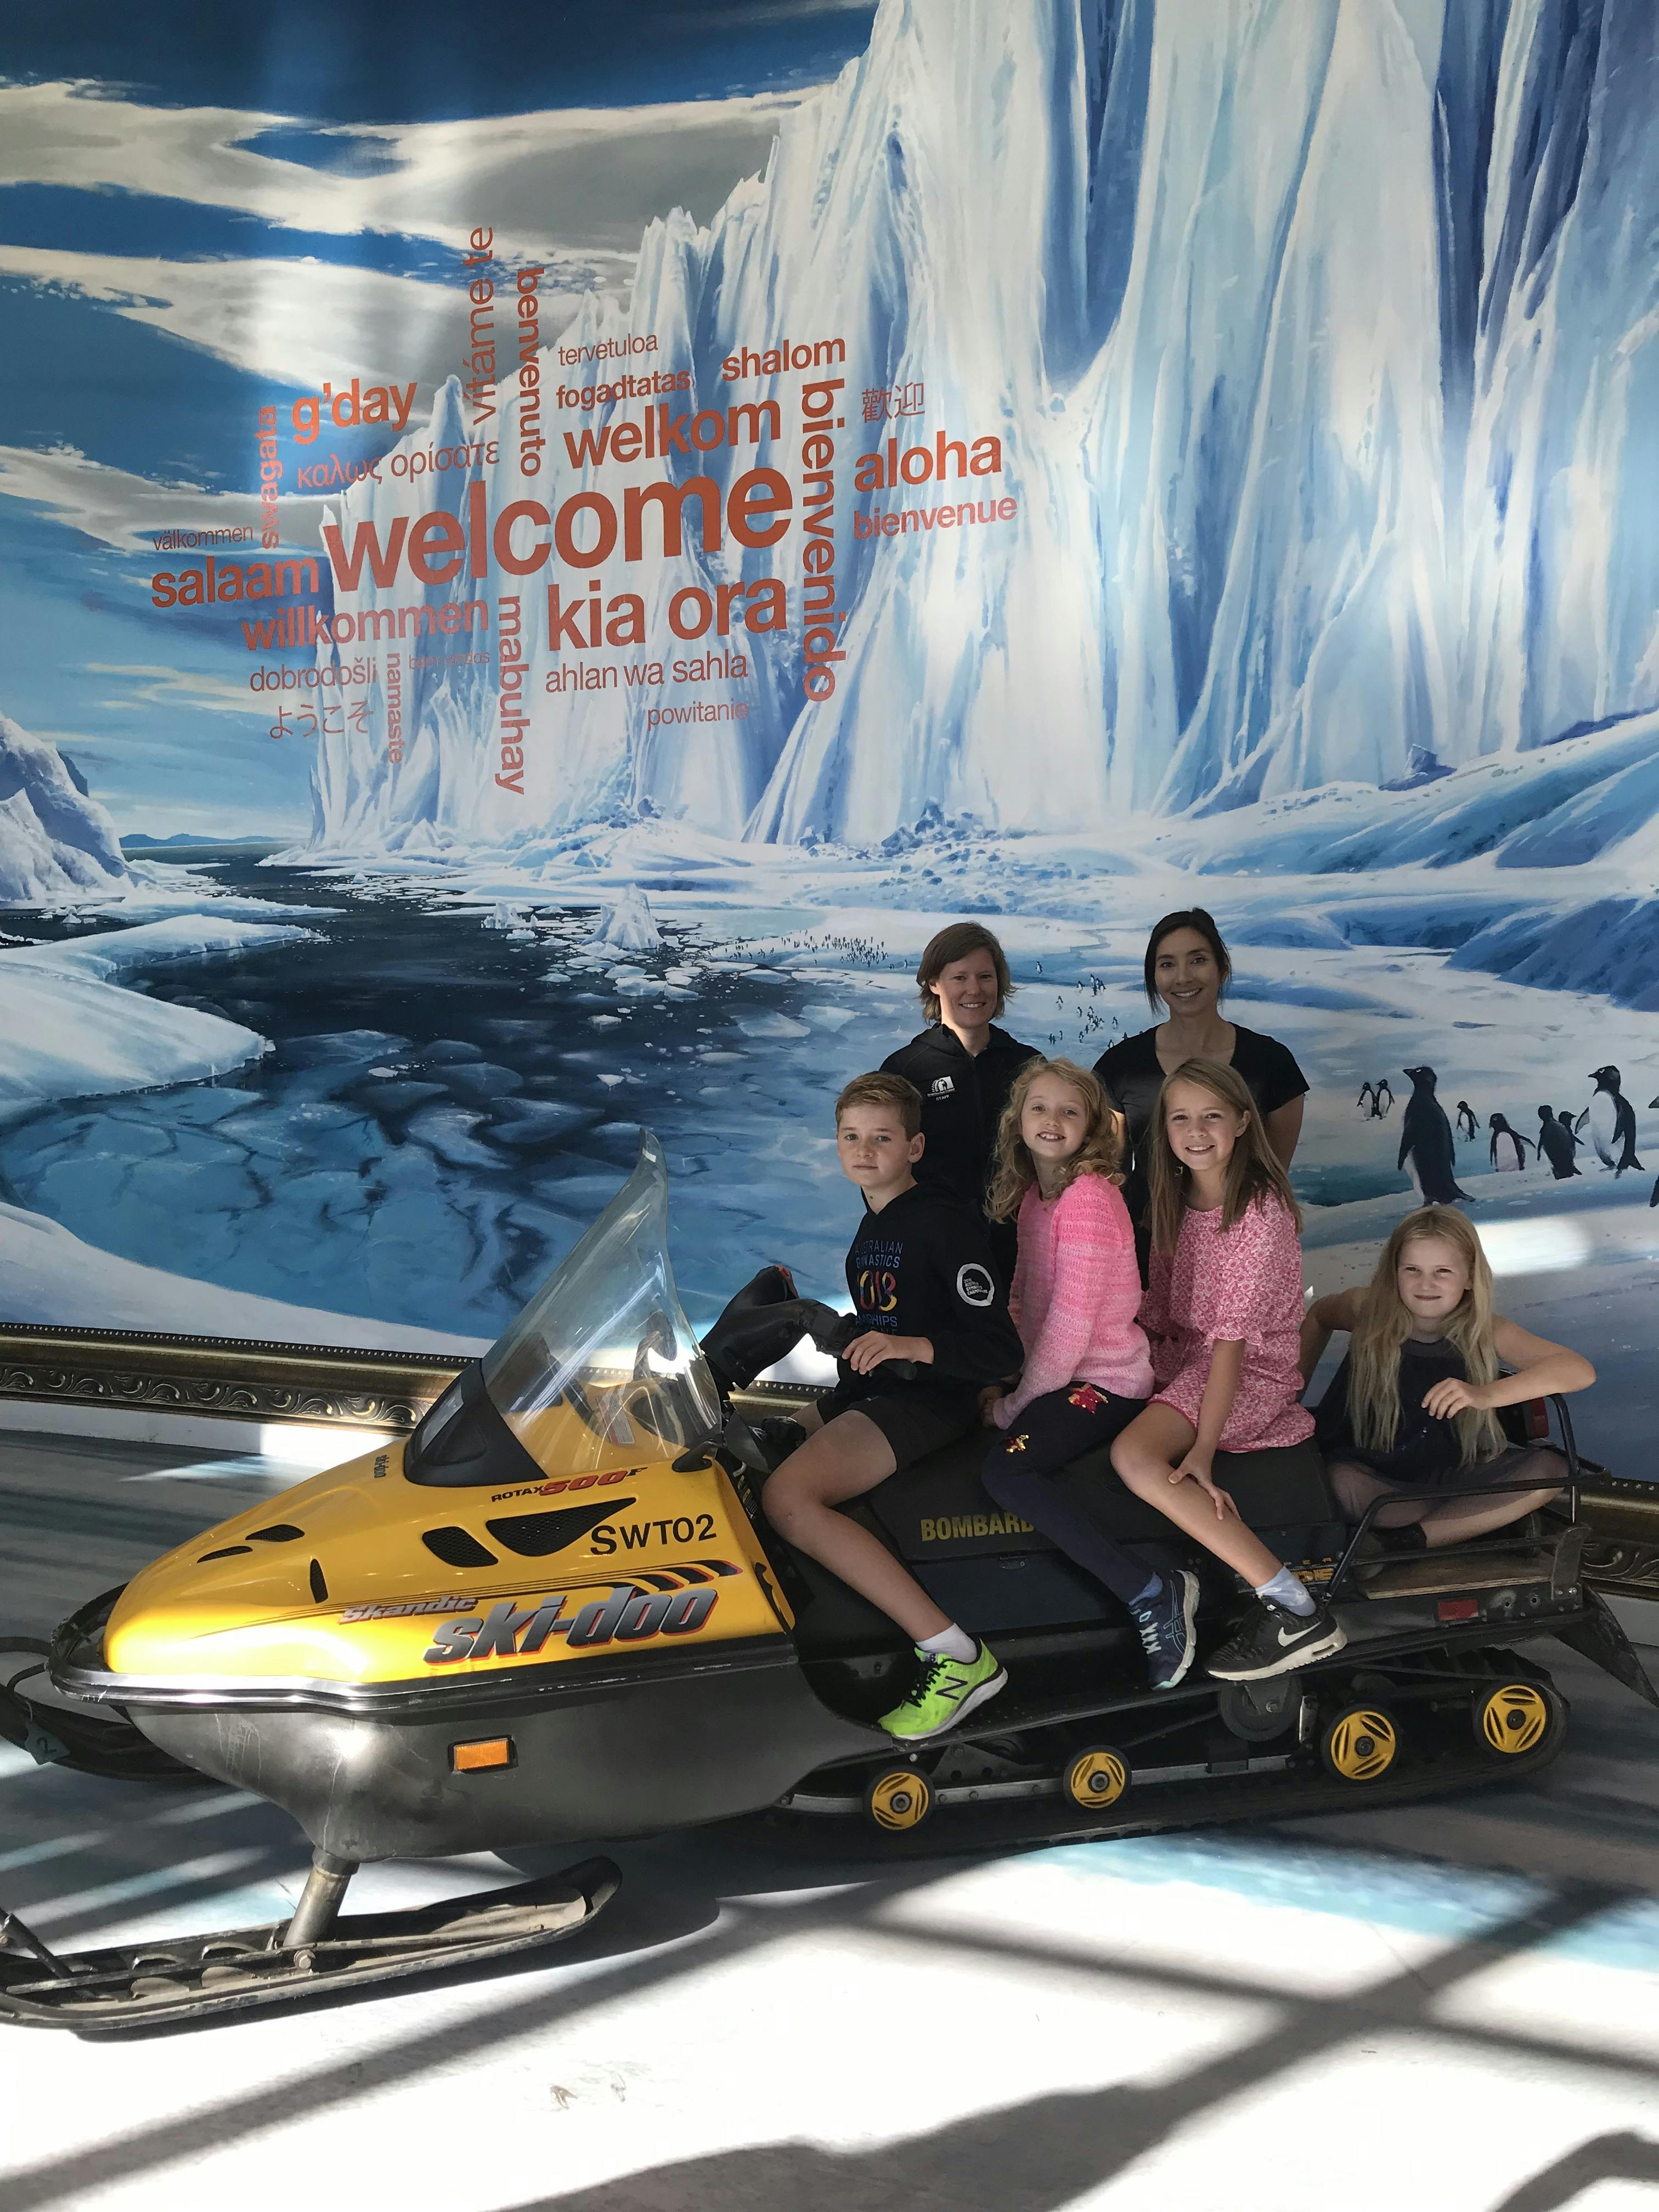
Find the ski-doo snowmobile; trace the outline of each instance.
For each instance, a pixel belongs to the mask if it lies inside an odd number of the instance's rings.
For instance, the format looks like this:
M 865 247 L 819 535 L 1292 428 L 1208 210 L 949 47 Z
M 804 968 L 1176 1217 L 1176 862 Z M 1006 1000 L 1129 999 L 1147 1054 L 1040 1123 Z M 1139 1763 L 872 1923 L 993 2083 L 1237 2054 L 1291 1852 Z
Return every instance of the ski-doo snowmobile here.
M 782 1267 L 762 1271 L 699 1346 L 683 1313 L 668 1264 L 665 1164 L 648 1133 L 625 1188 L 502 1338 L 444 1391 L 411 1434 L 247 1510 L 171 1553 L 64 1622 L 43 1656 L 61 1706 L 0 1693 L 0 1730 L 97 1771 L 137 1773 L 163 1761 L 256 1793 L 292 1813 L 314 1846 L 313 1869 L 293 1917 L 271 1927 L 59 1958 L 19 1921 L 0 1915 L 0 2019 L 97 2032 L 204 2016 L 532 1948 L 586 1924 L 617 1886 L 615 1866 L 591 1858 L 555 1877 L 412 1913 L 340 1917 L 345 1887 L 363 1862 L 622 1838 L 753 1814 L 890 1853 L 1103 1835 L 1403 1797 L 1541 1767 L 1562 1747 L 1567 1706 L 1529 1646 L 1553 1633 L 1659 1704 L 1622 1631 L 1583 1579 L 1572 1436 L 1560 1411 L 1571 1480 L 1559 1512 L 1495 1539 L 1379 1565 L 1334 1510 L 1312 1448 L 1231 1457 L 1217 1474 L 1267 1541 L 1336 1605 L 1350 1641 L 1331 1661 L 1262 1681 L 1150 1692 L 1127 1615 L 1031 1528 L 997 1510 L 979 1484 L 981 1438 L 940 1452 L 848 1507 L 896 1552 L 951 1616 L 994 1638 L 1010 1686 L 964 1727 L 923 1746 L 901 1747 L 876 1724 L 914 1656 L 895 1626 L 768 1528 L 760 1492 L 793 1428 L 744 1391 L 805 1335 L 836 1350 L 851 1322 L 797 1295 Z M 1193 1564 L 1204 1577 L 1203 1634 L 1218 1644 L 1242 1602 L 1237 1582 L 1121 1487 L 1102 1452 L 1067 1474 L 1104 1528 L 1160 1566 Z

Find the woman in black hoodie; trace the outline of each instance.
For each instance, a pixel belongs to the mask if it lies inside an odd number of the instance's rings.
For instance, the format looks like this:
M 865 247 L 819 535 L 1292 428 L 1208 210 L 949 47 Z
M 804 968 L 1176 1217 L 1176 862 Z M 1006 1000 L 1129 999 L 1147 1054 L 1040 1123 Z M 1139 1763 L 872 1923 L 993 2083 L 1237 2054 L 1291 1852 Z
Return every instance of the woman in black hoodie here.
M 921 1092 L 925 1152 L 913 1171 L 922 1187 L 948 1192 L 982 1216 L 999 1123 L 1016 1074 L 1026 1060 L 1041 1055 L 995 1025 L 1014 989 L 1002 948 L 994 933 L 978 923 L 949 925 L 929 941 L 921 957 L 916 977 L 926 1026 L 913 1040 L 883 1062 L 884 1072 L 901 1074 Z M 1012 1273 L 1012 1234 L 1000 1225 L 993 1237 L 1006 1278 Z

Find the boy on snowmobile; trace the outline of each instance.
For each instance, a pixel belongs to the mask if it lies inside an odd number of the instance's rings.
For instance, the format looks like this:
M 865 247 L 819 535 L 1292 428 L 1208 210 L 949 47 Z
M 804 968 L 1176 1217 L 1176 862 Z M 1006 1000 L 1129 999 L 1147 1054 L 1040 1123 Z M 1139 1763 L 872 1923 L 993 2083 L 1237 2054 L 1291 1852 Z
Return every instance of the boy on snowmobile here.
M 919 1667 L 913 1689 L 880 1723 L 896 1737 L 915 1742 L 943 1733 L 1002 1689 L 1007 1676 L 988 1649 L 950 1620 L 879 1540 L 836 1508 L 978 1426 L 980 1389 L 1012 1376 L 1023 1355 L 994 1268 L 984 1220 L 950 1196 L 918 1186 L 913 1170 L 923 1151 L 921 1094 L 902 1077 L 884 1072 L 856 1077 L 836 1101 L 836 1142 L 842 1171 L 862 1194 L 866 1208 L 846 1259 L 847 1286 L 866 1328 L 842 1353 L 836 1389 L 806 1416 L 807 1438 L 773 1474 L 763 1492 L 763 1510 L 777 1531 L 885 1613 L 915 1641 Z M 906 1381 L 889 1380 L 882 1370 L 892 1361 L 909 1362 L 919 1372 Z

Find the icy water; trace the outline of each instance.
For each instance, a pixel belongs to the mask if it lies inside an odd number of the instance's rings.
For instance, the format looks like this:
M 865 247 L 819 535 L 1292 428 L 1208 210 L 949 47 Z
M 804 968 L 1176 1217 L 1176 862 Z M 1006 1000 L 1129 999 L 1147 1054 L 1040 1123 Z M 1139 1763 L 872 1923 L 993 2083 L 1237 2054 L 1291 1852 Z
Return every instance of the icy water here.
M 644 1117 L 664 1141 L 673 1180 L 675 1267 L 693 1317 L 712 1312 L 744 1267 L 771 1254 L 790 1259 L 817 1290 L 837 1291 L 844 1240 L 830 1109 L 839 1085 L 913 1032 L 914 989 L 901 963 L 827 987 L 708 928 L 663 922 L 661 949 L 641 954 L 590 945 L 599 908 L 478 906 L 447 894 L 261 866 L 241 854 L 211 865 L 212 881 L 240 895 L 314 908 L 314 939 L 158 969 L 129 986 L 239 1022 L 271 1041 L 273 1051 L 218 1081 L 54 1105 L 0 1135 L 0 1178 L 11 1201 L 50 1216 L 99 1248 L 235 1289 L 473 1336 L 491 1335 L 591 1222 L 631 1167 Z M 42 941 L 86 933 L 38 916 L 11 915 L 14 931 Z

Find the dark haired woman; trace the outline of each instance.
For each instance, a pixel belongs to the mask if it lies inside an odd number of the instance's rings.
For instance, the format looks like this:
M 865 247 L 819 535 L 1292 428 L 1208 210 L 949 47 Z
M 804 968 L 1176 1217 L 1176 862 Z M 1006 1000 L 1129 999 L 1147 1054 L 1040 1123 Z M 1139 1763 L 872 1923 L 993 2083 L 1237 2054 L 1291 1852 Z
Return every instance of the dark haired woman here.
M 1149 938 L 1144 961 L 1145 988 L 1150 1006 L 1167 1011 L 1164 1022 L 1113 1045 L 1096 1063 L 1094 1071 L 1126 1120 L 1131 1164 L 1124 1194 L 1145 1260 L 1148 1189 L 1148 1152 L 1155 1103 L 1164 1078 L 1190 1058 L 1212 1060 L 1233 1068 L 1250 1091 L 1269 1144 L 1282 1166 L 1289 1167 L 1299 1136 L 1308 1084 L 1291 1051 L 1276 1039 L 1225 1019 L 1219 1009 L 1221 994 L 1233 970 L 1231 957 L 1213 918 L 1202 908 L 1171 912 L 1158 922 Z
M 995 936 L 981 925 L 963 921 L 937 932 L 924 951 L 916 973 L 925 1030 L 882 1063 L 884 1072 L 902 1075 L 921 1092 L 925 1150 L 914 1171 L 922 1187 L 949 1191 L 980 1214 L 983 1211 L 1000 1118 L 1018 1070 L 1038 1054 L 994 1024 L 1014 990 L 1004 951 Z M 994 1239 L 1006 1273 L 1012 1271 L 1014 1237 L 1009 1225 L 999 1224 Z

